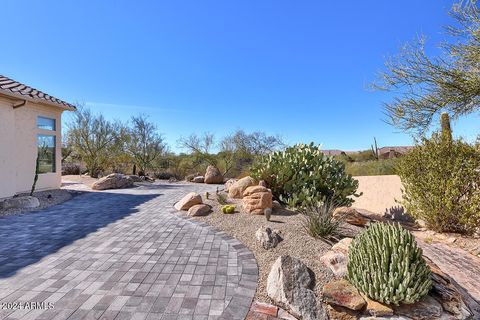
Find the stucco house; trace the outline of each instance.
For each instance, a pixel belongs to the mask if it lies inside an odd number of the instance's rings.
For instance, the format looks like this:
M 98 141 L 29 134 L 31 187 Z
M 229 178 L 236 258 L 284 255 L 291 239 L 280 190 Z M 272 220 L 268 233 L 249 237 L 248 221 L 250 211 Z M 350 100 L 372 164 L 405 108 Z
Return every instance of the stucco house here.
M 37 184 L 37 190 L 59 188 L 61 184 L 61 116 L 63 111 L 68 110 L 72 111 L 76 110 L 75 106 L 35 89 L 4 76 L 0 75 L 0 199 L 12 196 L 18 193 L 29 191 L 32 185 L 35 172 L 36 160 L 38 155 L 40 172 Z

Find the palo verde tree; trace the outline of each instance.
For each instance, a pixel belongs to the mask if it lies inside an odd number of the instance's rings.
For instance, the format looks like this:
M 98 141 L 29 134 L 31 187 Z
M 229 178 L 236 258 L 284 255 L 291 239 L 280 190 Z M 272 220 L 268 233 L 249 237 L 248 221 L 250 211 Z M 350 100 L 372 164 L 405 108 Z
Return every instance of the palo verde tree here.
M 98 177 L 99 173 L 105 170 L 108 165 L 110 148 L 116 144 L 119 138 L 118 134 L 119 130 L 119 123 L 113 123 L 105 119 L 102 115 L 93 113 L 87 108 L 79 106 L 68 124 L 67 139 L 75 153 L 81 160 L 85 162 L 89 175 L 93 177 Z
M 385 70 L 380 73 L 378 81 L 372 85 L 378 89 L 395 93 L 394 100 L 385 104 L 386 113 L 391 124 L 403 130 L 424 134 L 431 124 L 433 119 L 443 111 L 447 112 L 454 118 L 478 111 L 480 104 L 480 11 L 477 0 L 464 0 L 455 4 L 451 11 L 451 15 L 455 20 L 455 24 L 445 27 L 450 40 L 440 44 L 441 55 L 433 57 L 427 55 L 425 45 L 425 37 L 421 36 L 418 41 L 405 45 L 398 55 L 387 60 Z
M 131 126 L 129 127 L 126 142 L 126 150 L 131 156 L 135 165 L 138 170 L 140 175 L 144 175 L 147 169 L 151 168 L 153 163 L 161 157 L 166 151 L 167 147 L 162 136 L 158 133 L 156 125 L 148 120 L 148 117 L 144 115 L 140 115 L 131 117 Z

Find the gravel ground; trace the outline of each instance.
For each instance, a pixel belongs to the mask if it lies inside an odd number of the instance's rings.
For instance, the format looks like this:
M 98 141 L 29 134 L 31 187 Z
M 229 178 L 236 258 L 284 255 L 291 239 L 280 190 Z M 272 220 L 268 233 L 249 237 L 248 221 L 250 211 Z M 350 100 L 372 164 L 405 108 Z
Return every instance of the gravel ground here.
M 320 240 L 314 238 L 305 233 L 301 224 L 301 216 L 293 212 L 283 209 L 274 209 L 270 222 L 268 222 L 263 215 L 251 215 L 241 211 L 241 200 L 229 200 L 230 203 L 236 205 L 236 212 L 233 214 L 223 214 L 220 210 L 221 207 L 216 200 L 205 200 L 204 194 L 202 196 L 206 203 L 212 206 L 212 213 L 206 216 L 194 218 L 218 228 L 237 239 L 247 246 L 254 254 L 257 260 L 259 271 L 259 281 L 255 298 L 256 300 L 264 302 L 271 302 L 266 293 L 266 287 L 267 279 L 271 266 L 278 257 L 282 255 L 289 255 L 298 258 L 306 264 L 315 274 L 315 291 L 317 297 L 321 297 L 321 290 L 324 284 L 332 278 L 330 271 L 327 270 L 319 260 L 322 255 L 330 249 L 330 245 Z M 270 250 L 265 250 L 256 239 L 255 234 L 256 230 L 263 225 L 280 231 L 284 240 L 275 248 Z M 348 226 L 344 233 L 351 235 L 356 229 L 356 227 Z M 215 199 L 215 194 L 209 197 Z
M 34 192 L 33 196 L 39 198 L 40 206 L 36 208 L 13 209 L 4 210 L 0 209 L 0 216 L 15 214 L 25 213 L 26 212 L 35 211 L 59 204 L 66 201 L 71 199 L 73 195 L 66 190 L 60 189 L 56 189 L 52 190 L 48 190 L 44 191 Z M 19 196 L 26 196 L 30 194 L 28 192 L 24 194 L 19 194 Z

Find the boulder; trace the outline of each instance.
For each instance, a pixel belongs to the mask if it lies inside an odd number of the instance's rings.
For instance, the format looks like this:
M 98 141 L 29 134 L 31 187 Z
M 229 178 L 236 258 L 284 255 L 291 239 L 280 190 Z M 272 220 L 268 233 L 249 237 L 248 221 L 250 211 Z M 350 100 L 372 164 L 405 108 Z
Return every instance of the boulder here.
M 268 227 L 262 226 L 257 230 L 255 234 L 257 239 L 261 244 L 264 249 L 268 250 L 276 247 L 280 241 L 284 239 L 280 236 L 280 232 L 276 230 L 272 230 L 272 229 Z
M 333 217 L 338 219 L 342 219 L 346 222 L 353 225 L 361 226 L 365 226 L 370 220 L 355 209 L 350 207 L 340 207 L 334 210 Z
M 351 238 L 344 238 L 332 246 L 332 251 L 342 253 L 346 255 L 348 254 L 349 248 L 351 243 L 353 239 Z
M 195 183 L 204 183 L 204 176 L 198 176 L 194 177 L 191 181 Z
M 324 265 L 330 269 L 336 278 L 342 278 L 347 274 L 347 269 L 348 257 L 343 253 L 330 250 L 319 259 Z
M 197 193 L 195 192 L 191 192 L 185 196 L 179 201 L 176 203 L 174 207 L 178 210 L 188 210 L 193 206 L 198 204 L 202 204 L 202 200 L 201 196 Z
M 209 165 L 206 170 L 206 172 L 204 176 L 204 183 L 209 184 L 222 184 L 223 182 L 223 176 L 219 170 L 219 169 L 214 166 L 210 165 Z
M 245 189 L 242 195 L 244 197 L 249 196 L 256 193 L 266 192 L 270 192 L 270 190 L 265 187 L 261 186 L 250 186 Z
M 204 216 L 208 214 L 211 210 L 211 208 L 209 205 L 203 204 L 196 204 L 198 205 L 194 205 L 188 209 L 188 215 L 191 216 Z
M 441 304 L 431 296 L 427 295 L 419 301 L 413 304 L 400 304 L 400 306 L 395 306 L 394 308 L 395 314 L 407 317 L 416 320 L 424 320 L 435 319 L 441 317 L 444 312 Z
M 341 279 L 339 280 L 335 280 L 328 283 L 323 287 L 323 295 L 324 299 L 327 303 L 332 304 L 339 306 L 345 307 L 352 310 L 360 310 L 367 304 L 356 288 L 345 279 Z
M 252 214 L 256 214 L 260 215 L 264 214 L 266 208 L 273 208 L 273 198 L 272 194 L 270 190 L 264 187 L 260 186 L 252 186 L 245 189 L 243 193 L 243 207 L 246 212 Z
M 228 179 L 225 183 L 224 187 L 224 191 L 227 192 L 228 192 L 230 187 L 237 182 L 237 179 Z
M 92 190 L 96 190 L 119 189 L 132 187 L 134 182 L 131 177 L 123 174 L 118 173 L 114 173 L 106 176 L 98 180 L 92 185 Z
M 255 185 L 255 180 L 249 176 L 248 176 L 241 179 L 240 179 L 230 186 L 228 190 L 230 199 L 231 198 L 236 198 L 241 199 L 246 188 L 250 187 Z
M 0 208 L 5 210 L 10 209 L 18 209 L 35 208 L 40 206 L 40 202 L 39 202 L 38 198 L 31 196 L 19 196 L 21 197 L 16 197 L 5 199 L 4 201 L 0 202 Z
M 267 294 L 276 304 L 288 310 L 294 316 L 305 320 L 324 319 L 325 312 L 317 306 L 316 298 L 314 293 L 310 288 L 313 283 L 311 272 L 304 263 L 297 259 L 289 256 L 280 256 L 274 263 L 271 268 L 267 281 Z
M 193 178 L 202 175 L 198 172 L 196 173 L 187 175 L 186 177 L 185 175 L 185 181 L 190 182 L 194 179 Z

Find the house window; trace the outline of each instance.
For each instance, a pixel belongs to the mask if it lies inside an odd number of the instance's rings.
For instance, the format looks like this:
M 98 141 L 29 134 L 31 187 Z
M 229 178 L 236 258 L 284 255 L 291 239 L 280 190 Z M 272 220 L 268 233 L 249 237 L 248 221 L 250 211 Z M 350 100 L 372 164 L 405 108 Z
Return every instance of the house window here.
M 51 135 L 37 135 L 38 154 L 39 168 L 39 173 L 57 172 L 55 167 L 56 159 L 55 155 L 56 155 L 55 149 L 56 141 L 56 137 Z
M 54 131 L 56 130 L 56 123 L 55 119 L 48 118 L 39 116 L 38 118 L 37 116 L 37 127 L 40 129 Z

